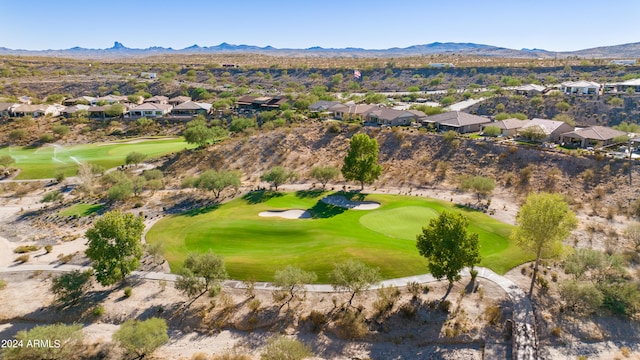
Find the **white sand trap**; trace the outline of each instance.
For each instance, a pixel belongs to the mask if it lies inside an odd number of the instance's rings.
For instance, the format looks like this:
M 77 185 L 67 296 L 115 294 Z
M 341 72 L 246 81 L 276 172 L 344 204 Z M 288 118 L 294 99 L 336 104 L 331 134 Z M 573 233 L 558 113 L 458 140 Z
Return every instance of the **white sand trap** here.
M 322 198 L 321 202 L 322 201 L 328 204 L 344 208 L 356 210 L 372 210 L 380 207 L 380 203 L 372 201 L 368 201 L 356 202 L 348 200 L 344 196 L 340 195 L 333 195 Z
M 274 211 L 265 211 L 258 214 L 261 217 L 278 217 L 288 219 L 307 219 L 312 217 L 310 212 L 305 210 L 295 209 L 290 210 Z

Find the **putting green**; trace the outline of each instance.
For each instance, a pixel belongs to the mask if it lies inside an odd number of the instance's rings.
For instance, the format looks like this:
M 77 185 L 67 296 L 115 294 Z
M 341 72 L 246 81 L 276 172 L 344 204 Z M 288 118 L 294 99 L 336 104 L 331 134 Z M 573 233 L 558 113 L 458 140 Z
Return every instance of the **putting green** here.
M 362 225 L 371 230 L 375 231 L 392 238 L 409 239 L 416 240 L 416 235 L 420 233 L 423 226 L 426 226 L 430 220 L 438 216 L 438 212 L 431 208 L 415 206 L 407 206 L 398 208 L 386 210 L 382 210 L 369 213 L 361 217 L 359 221 Z
M 62 146 L 55 144 L 49 144 L 37 148 L 17 147 L 8 147 L 0 148 L 0 155 L 10 155 L 16 160 L 12 166 L 22 169 L 16 179 L 31 179 L 52 178 L 62 171 L 67 177 L 76 175 L 78 164 L 86 162 L 102 165 L 106 168 L 111 168 L 124 164 L 127 154 L 134 151 L 146 154 L 150 158 L 161 156 L 170 153 L 180 151 L 186 148 L 192 148 L 196 146 L 188 144 L 181 138 L 145 138 L 143 139 L 129 139 L 115 142 Z
M 329 193 L 309 192 L 287 193 L 267 193 L 257 192 L 217 206 L 195 210 L 165 218 L 157 222 L 145 236 L 148 243 L 163 242 L 165 250 L 164 254 L 174 272 L 178 270 L 189 253 L 212 251 L 224 257 L 231 278 L 271 281 L 275 271 L 290 264 L 317 273 L 319 283 L 326 283 L 335 263 L 354 258 L 379 268 L 384 278 L 397 278 L 425 273 L 427 262 L 418 252 L 415 246 L 415 237 L 428 222 L 443 210 L 461 212 L 470 219 L 470 230 L 479 233 L 481 252 L 483 259 L 480 265 L 488 267 L 501 274 L 513 267 L 531 259 L 508 239 L 512 226 L 498 221 L 478 212 L 456 207 L 450 203 L 437 200 L 393 195 L 365 195 L 363 199 L 354 199 L 380 202 L 381 208 L 366 211 L 342 209 L 319 201 Z M 313 215 L 313 219 L 290 219 L 259 217 L 261 211 L 295 209 L 307 209 Z

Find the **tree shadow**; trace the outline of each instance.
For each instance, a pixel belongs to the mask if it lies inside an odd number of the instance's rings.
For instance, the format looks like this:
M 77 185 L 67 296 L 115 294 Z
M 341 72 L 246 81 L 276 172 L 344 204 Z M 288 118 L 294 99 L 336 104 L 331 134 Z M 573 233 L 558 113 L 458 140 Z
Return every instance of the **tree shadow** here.
M 318 201 L 313 207 L 308 210 L 312 215 L 312 218 L 316 219 L 321 218 L 330 218 L 340 214 L 348 210 L 345 208 L 328 204 L 322 201 Z
M 364 201 L 367 195 L 368 194 L 360 192 L 360 190 L 355 190 L 357 191 L 341 191 L 336 193 L 335 195 L 338 196 L 342 196 L 346 198 L 347 200 L 352 201 Z
M 215 204 L 211 205 L 189 210 L 181 214 L 182 215 L 192 217 L 209 213 L 210 212 L 217 210 L 220 206 L 220 204 Z
M 242 196 L 242 199 L 246 201 L 250 204 L 256 204 L 263 203 L 273 198 L 284 196 L 282 193 L 276 191 L 266 190 L 258 190 L 256 191 L 252 191 Z
M 300 190 L 295 193 L 295 196 L 302 199 L 307 198 L 316 198 L 322 195 L 325 191 L 321 189 L 313 189 L 309 190 Z

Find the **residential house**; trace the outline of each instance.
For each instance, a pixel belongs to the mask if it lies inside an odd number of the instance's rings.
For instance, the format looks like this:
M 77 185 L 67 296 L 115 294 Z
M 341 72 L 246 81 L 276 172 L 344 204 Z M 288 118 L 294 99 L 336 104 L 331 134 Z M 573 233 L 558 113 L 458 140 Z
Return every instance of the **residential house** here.
M 339 104 L 335 105 L 328 109 L 333 114 L 336 119 L 345 120 L 353 120 L 358 121 L 362 120 L 367 119 L 368 114 L 375 110 L 381 108 L 377 105 L 365 104 L 359 104 L 351 103 L 349 104 Z
M 111 104 L 123 102 L 127 101 L 127 96 L 112 95 L 108 95 L 106 96 L 100 97 L 96 99 L 96 103 L 104 103 Z
M 586 95 L 591 94 L 598 94 L 600 90 L 600 84 L 595 82 L 581 80 L 579 81 L 570 81 L 561 83 L 561 89 L 563 93 L 568 94 L 581 94 Z
M 168 104 L 169 98 L 165 96 L 157 95 L 159 96 L 154 96 L 143 100 L 144 103 L 165 104 Z
M 607 127 L 597 126 L 591 126 L 586 128 L 577 129 L 573 131 L 561 134 L 560 142 L 567 144 L 573 145 L 578 147 L 585 148 L 590 146 L 595 147 L 600 147 L 614 144 L 615 143 L 614 139 L 627 135 L 626 132 Z
M 73 106 L 78 104 L 91 105 L 96 105 L 97 101 L 97 98 L 89 96 L 83 96 L 79 97 L 70 99 L 66 99 L 63 101 L 63 105 L 68 106 Z
M 419 111 L 411 111 L 382 108 L 380 107 L 367 113 L 366 120 L 369 122 L 377 123 L 378 125 L 393 126 L 406 126 L 411 125 L 411 122 L 415 122 L 426 117 L 426 115 Z
M 611 60 L 609 63 L 609 64 L 614 65 L 631 66 L 636 65 L 636 60 L 634 59 L 617 59 L 615 60 Z
M 180 104 L 191 101 L 193 100 L 190 97 L 186 96 L 178 96 L 168 100 L 168 103 L 174 107 Z
M 521 134 L 523 130 L 532 128 L 547 136 L 539 140 L 542 142 L 559 142 L 562 134 L 573 131 L 574 127 L 564 122 L 560 121 L 536 118 L 530 120 L 519 129 L 517 131 L 517 135 Z
M 112 105 L 105 105 L 101 106 L 90 106 L 88 110 L 90 118 L 97 119 L 107 119 L 120 117 L 124 115 L 124 114 L 128 112 L 128 108 L 124 105 L 122 105 L 122 112 L 114 113 L 113 110 L 114 110 Z
M 326 111 L 331 107 L 335 105 L 341 104 L 340 102 L 336 101 L 331 101 L 321 100 L 311 104 L 308 108 L 308 110 L 313 113 L 325 112 Z
M 526 124 L 530 120 L 522 120 L 514 118 L 506 119 L 505 120 L 497 121 L 485 124 L 481 126 L 482 132 L 488 126 L 493 126 L 499 128 L 501 131 L 501 135 L 507 137 L 511 137 L 516 135 L 517 130 Z
M 604 92 L 625 92 L 632 88 L 635 93 L 640 93 L 640 78 L 636 79 L 633 79 L 622 82 L 609 84 L 604 84 Z
M 64 107 L 66 108 L 61 111 L 61 115 L 67 118 L 71 117 L 79 111 L 88 111 L 90 107 L 89 105 L 79 104 L 76 105 Z
M 288 101 L 286 97 L 282 96 L 270 97 L 262 96 L 258 96 L 246 95 L 241 97 L 236 101 L 236 105 L 237 109 L 241 111 L 243 110 L 247 111 L 266 110 L 278 109 L 284 104 Z
M 8 117 L 12 116 L 14 109 L 20 104 L 12 103 L 0 103 L 0 117 Z
M 213 104 L 188 101 L 174 106 L 171 112 L 171 116 L 186 116 L 191 117 L 200 114 L 206 116 L 211 110 Z
M 24 104 L 20 104 L 13 109 L 13 116 L 18 117 L 31 116 L 35 118 L 47 115 L 52 116 L 59 116 L 60 114 L 59 109 L 52 105 L 44 105 L 46 104 L 38 105 Z
M 519 95 L 532 96 L 538 95 L 543 93 L 546 88 L 544 86 L 535 84 L 529 84 L 520 86 L 514 88 L 514 92 Z
M 134 107 L 129 110 L 129 116 L 134 117 L 149 117 L 151 118 L 162 117 L 170 113 L 173 108 L 171 105 L 151 102 L 145 102 L 144 104 L 138 105 Z
M 479 132 L 482 126 L 491 122 L 490 118 L 487 118 L 458 111 L 453 111 L 440 114 L 429 116 L 422 122 L 428 124 L 430 123 L 434 125 L 438 131 L 447 131 L 452 130 L 461 133 Z

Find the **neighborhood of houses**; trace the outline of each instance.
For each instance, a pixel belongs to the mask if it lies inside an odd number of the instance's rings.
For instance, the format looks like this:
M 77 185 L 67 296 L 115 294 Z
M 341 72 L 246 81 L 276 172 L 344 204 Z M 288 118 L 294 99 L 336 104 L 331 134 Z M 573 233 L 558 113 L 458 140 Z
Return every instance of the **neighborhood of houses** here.
M 418 110 L 390 108 L 380 105 L 321 100 L 310 105 L 307 109 L 312 117 L 320 119 L 331 119 L 347 121 L 361 121 L 368 125 L 387 127 L 398 126 L 425 127 L 432 130 L 442 132 L 451 130 L 463 134 L 484 132 L 487 127 L 491 126 L 499 129 L 499 136 L 510 138 L 531 138 L 531 134 L 535 134 L 535 140 L 539 142 L 562 144 L 567 146 L 583 148 L 600 148 L 620 143 L 624 136 L 636 136 L 614 129 L 601 126 L 592 126 L 584 128 L 577 128 L 561 121 L 535 118 L 527 120 L 511 119 L 496 121 L 490 118 L 471 114 L 460 111 L 452 111 L 429 116 Z M 65 100 L 60 104 L 31 104 L 31 98 L 25 96 L 18 98 L 18 103 L 0 103 L 0 118 L 22 117 L 27 116 L 73 117 L 79 111 L 90 119 L 103 120 L 118 118 L 136 119 L 140 117 L 185 120 L 200 114 L 207 116 L 215 112 L 211 103 L 193 101 L 189 96 L 179 96 L 172 98 L 159 95 L 147 98 L 116 95 L 109 95 L 100 97 L 83 96 Z M 548 93 L 553 90 L 577 96 L 631 91 L 640 92 L 640 78 L 627 81 L 602 85 L 589 81 L 566 82 L 548 87 L 531 84 L 510 88 L 517 94 L 531 96 Z M 237 99 L 233 110 L 238 114 L 251 116 L 263 110 L 276 110 L 289 101 L 286 96 L 274 96 L 245 95 Z

